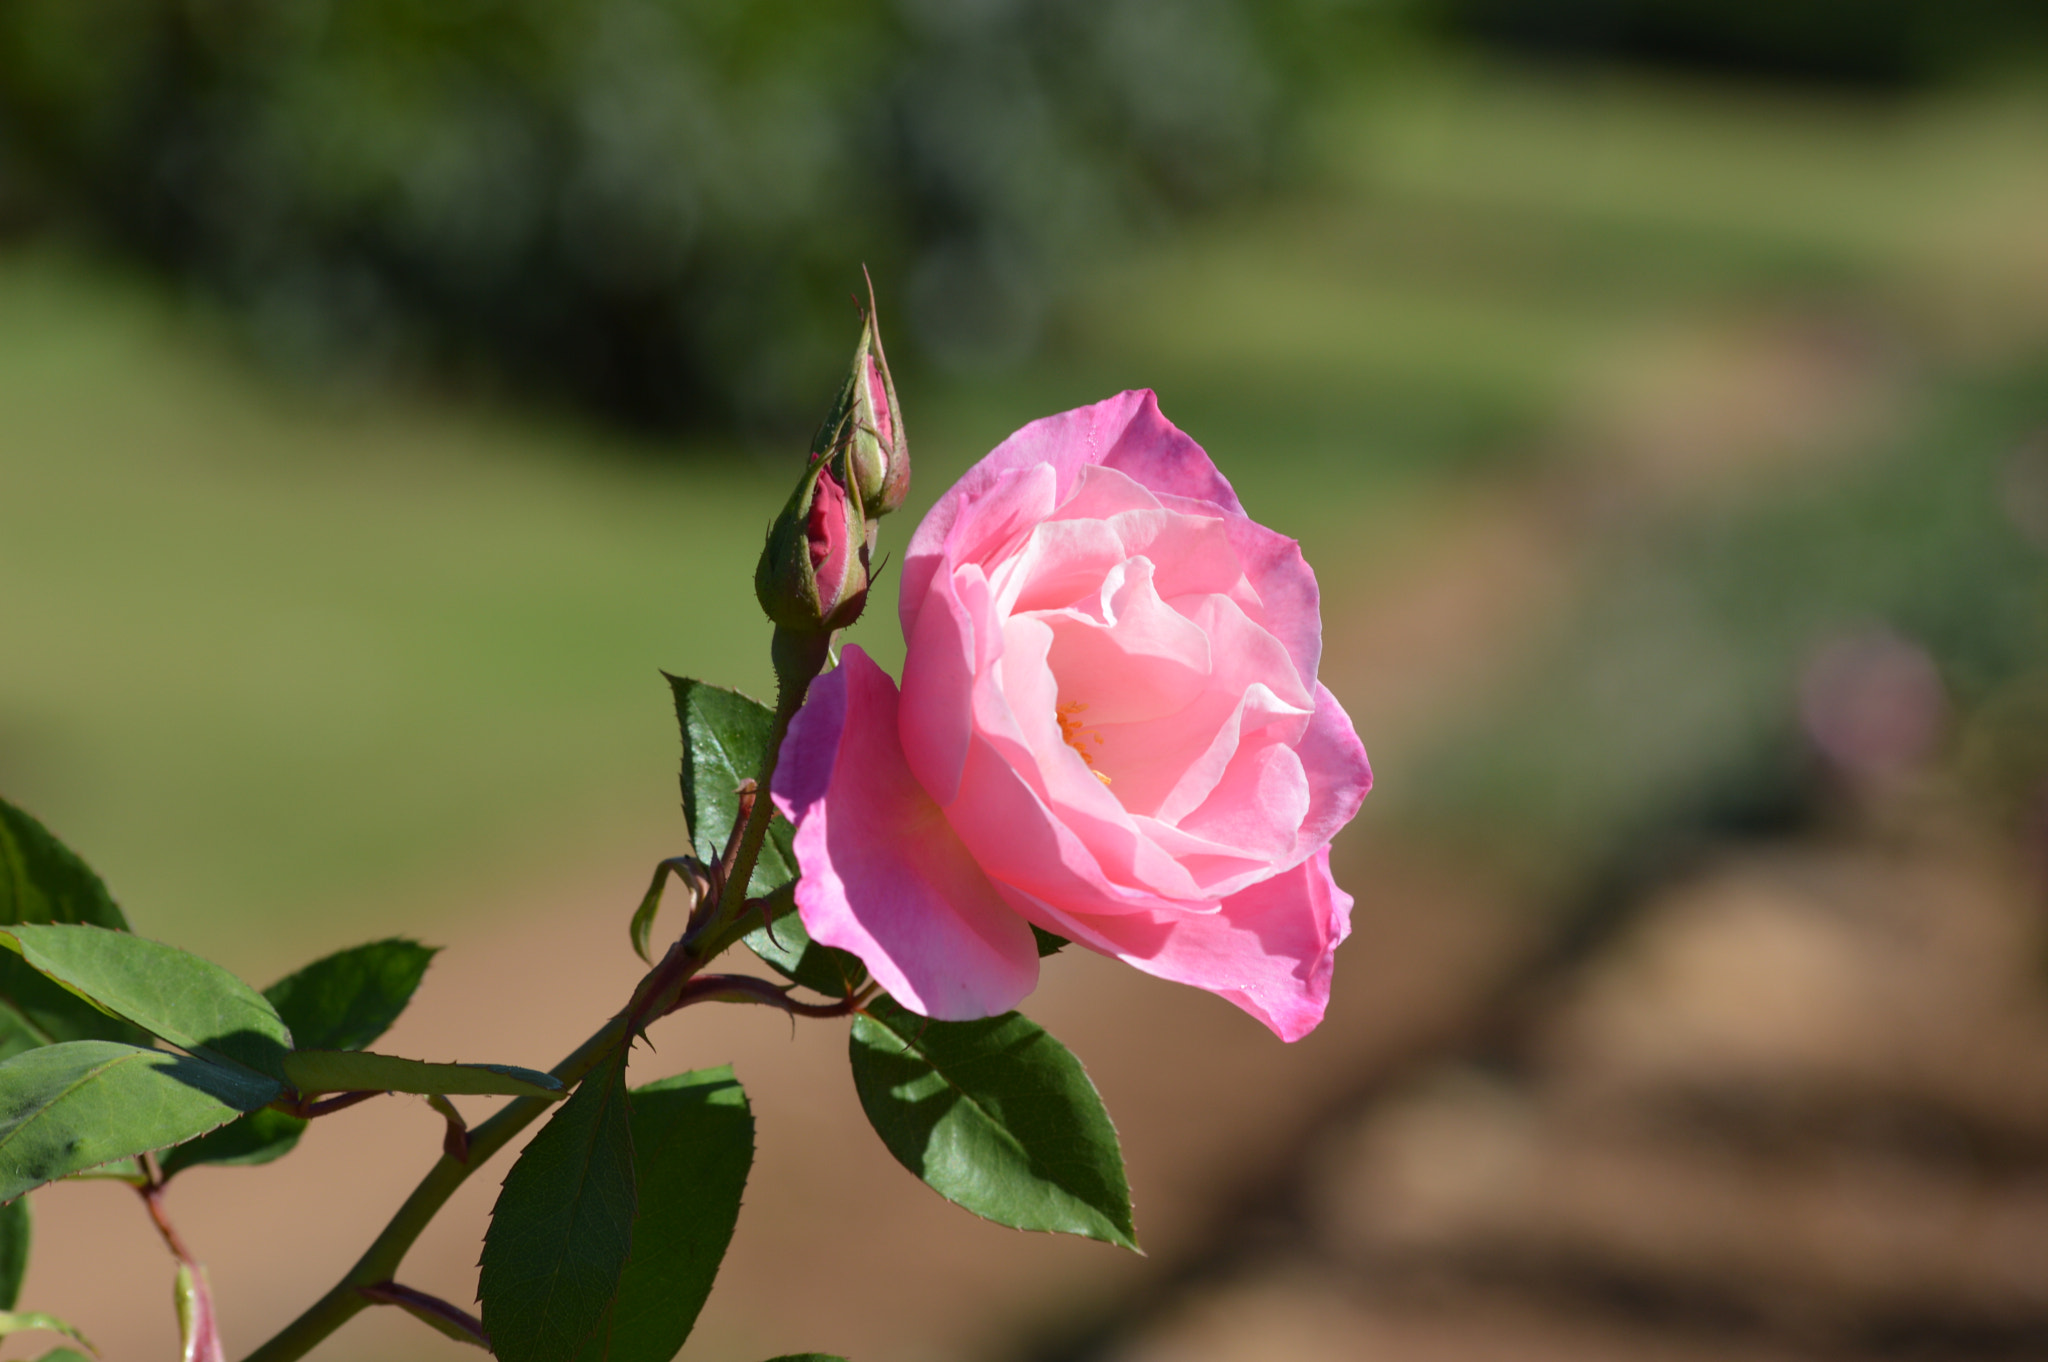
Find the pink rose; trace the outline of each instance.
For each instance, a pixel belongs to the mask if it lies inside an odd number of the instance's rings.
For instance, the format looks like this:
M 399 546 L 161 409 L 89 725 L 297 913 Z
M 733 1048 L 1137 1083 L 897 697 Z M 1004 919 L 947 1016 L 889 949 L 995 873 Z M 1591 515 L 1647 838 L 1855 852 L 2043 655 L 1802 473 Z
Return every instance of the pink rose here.
M 783 746 L 772 795 L 796 827 L 800 915 L 813 938 L 856 954 L 899 1002 L 935 1019 L 964 1020 L 1006 1012 L 1034 988 L 1039 964 L 1030 923 L 1159 976 L 1210 990 L 1243 1008 L 1288 1041 L 1308 1033 L 1325 1013 L 1335 948 L 1348 932 L 1351 900 L 1331 879 L 1327 844 L 1359 808 L 1372 780 L 1365 752 L 1341 706 L 1316 680 L 1321 635 L 1317 585 L 1295 542 L 1252 522 L 1203 450 L 1161 416 L 1151 392 L 1133 392 L 1030 424 L 1005 441 L 945 494 L 913 535 L 904 567 L 900 615 L 908 646 L 901 691 L 858 646 L 815 683 Z

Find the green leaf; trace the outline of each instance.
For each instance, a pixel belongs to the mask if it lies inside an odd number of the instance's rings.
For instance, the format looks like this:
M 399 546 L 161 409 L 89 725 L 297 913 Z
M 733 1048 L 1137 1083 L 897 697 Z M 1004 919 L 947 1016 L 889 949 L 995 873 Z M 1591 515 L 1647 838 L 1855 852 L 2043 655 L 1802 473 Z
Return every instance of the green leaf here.
M 696 856 L 706 865 L 716 865 L 730 836 L 737 808 L 737 792 L 741 782 L 758 777 L 773 722 L 773 710 L 744 695 L 697 681 L 669 676 L 683 739 L 682 798 Z M 771 824 L 748 890 L 753 897 L 768 894 L 798 877 L 792 830 L 788 821 L 779 818 Z
M 196 1058 L 102 1041 L 74 1041 L 34 1049 L 0 1064 L 0 1201 L 11 1200 L 35 1186 L 116 1160 L 180 1143 L 226 1123 L 240 1113 L 263 1106 L 280 1094 L 280 1084 L 239 1066 L 216 1064 Z
M 0 922 L 65 923 L 94 925 L 117 930 L 128 930 L 128 922 L 96 874 L 33 817 L 4 799 L 0 799 Z
M 546 1073 L 514 1066 L 462 1063 L 433 1063 L 361 1051 L 299 1050 L 285 1056 L 283 1063 L 284 1078 L 301 1096 L 327 1092 L 382 1091 L 427 1094 L 557 1097 L 564 1091 L 561 1081 Z
M 296 1046 L 302 1049 L 359 1050 L 380 1037 L 405 1009 L 437 950 L 407 939 L 392 938 L 336 952 L 271 985 L 264 994 L 291 1031 Z
M 92 1346 L 75 1327 L 51 1315 L 38 1312 L 15 1313 L 11 1312 L 0 1312 L 0 1337 L 27 1331 L 41 1331 L 58 1333 L 69 1338 L 93 1352 Z
M 577 1353 L 578 1362 L 669 1362 L 683 1346 L 705 1302 L 734 1230 L 753 1154 L 754 1125 L 745 1095 L 728 1066 L 678 1075 L 631 1091 L 631 1127 L 638 1194 L 629 1261 L 607 1320 Z
M 1071 943 L 1069 939 L 1047 931 L 1033 924 L 1031 928 L 1035 939 L 1040 958 L 1045 958 L 1057 953 Z
M 795 908 L 793 898 L 786 888 L 772 896 L 767 907 L 768 923 L 743 937 L 746 945 L 763 961 L 793 981 L 833 998 L 849 997 L 868 981 L 867 971 L 859 959 L 848 952 L 811 941 Z
M 1136 1249 L 1127 1185 L 1115 1130 L 1097 1092 L 1077 1059 L 1039 1026 L 1017 1012 L 973 1022 L 933 1022 L 881 997 L 854 1019 L 850 1055 L 856 1088 L 870 1122 L 895 1157 L 941 1195 L 988 1219 L 1016 1228 L 1077 1234 Z
M 244 1115 L 214 1131 L 164 1152 L 159 1161 L 161 1174 L 166 1180 L 189 1168 L 202 1165 L 253 1166 L 268 1163 L 292 1151 L 308 1126 L 308 1121 L 271 1109 L 260 1109 Z
M 0 944 L 18 952 L 36 971 L 102 1008 L 202 1058 L 238 1063 L 273 1078 L 282 1077 L 281 1061 L 292 1044 L 291 1034 L 267 999 L 224 968 L 182 950 L 125 933 L 87 925 L 16 925 L 0 928 Z
M 502 1362 L 556 1362 L 573 1357 L 602 1325 L 616 1297 L 629 1254 L 636 1201 L 633 1144 L 625 1079 L 626 1052 L 623 1046 L 590 1074 L 522 1153 L 505 1180 L 484 1243 L 479 1284 L 483 1323 Z
M 67 1347 L 59 1347 L 43 1355 L 37 1362 L 91 1362 L 87 1355 Z
M 128 924 L 96 875 L 30 815 L 0 799 L 0 923 L 84 923 L 125 931 Z M 61 988 L 12 955 L 0 955 L 0 1060 L 39 1046 L 65 1040 L 102 1039 L 142 1045 L 148 1034 L 106 1014 Z
M 0 1310 L 11 1310 L 17 1302 L 21 1285 L 27 1268 L 32 1236 L 32 1222 L 29 1202 L 25 1196 L 0 1206 Z

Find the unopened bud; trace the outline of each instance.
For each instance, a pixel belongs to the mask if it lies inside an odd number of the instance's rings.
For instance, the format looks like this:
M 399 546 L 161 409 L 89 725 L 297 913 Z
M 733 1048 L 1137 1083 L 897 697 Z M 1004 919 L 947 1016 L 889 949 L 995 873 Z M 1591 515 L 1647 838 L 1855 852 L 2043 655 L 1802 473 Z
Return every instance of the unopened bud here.
M 857 497 L 849 495 L 847 460 L 844 451 L 838 456 L 813 460 L 788 503 L 771 526 L 756 571 L 756 595 L 767 614 L 778 626 L 796 632 L 827 632 L 850 625 L 860 615 L 868 588 L 866 526 Z
M 851 485 L 857 492 L 865 515 L 874 519 L 902 506 L 910 485 L 910 463 L 901 412 L 879 333 L 870 283 L 870 299 L 849 377 L 811 445 L 813 460 L 826 459 L 844 449 L 851 471 Z

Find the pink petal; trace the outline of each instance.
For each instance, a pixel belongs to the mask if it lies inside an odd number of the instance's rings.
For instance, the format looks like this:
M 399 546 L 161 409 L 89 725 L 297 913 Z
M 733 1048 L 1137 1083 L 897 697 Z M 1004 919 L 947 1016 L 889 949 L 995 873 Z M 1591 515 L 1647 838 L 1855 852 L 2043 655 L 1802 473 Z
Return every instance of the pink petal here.
M 1108 943 L 1111 953 L 1149 974 L 1209 990 L 1247 1011 L 1287 1042 L 1301 1038 L 1321 1021 L 1327 1006 L 1336 948 L 1349 933 L 1352 898 L 1333 883 L 1327 847 L 1292 869 L 1231 896 L 1216 914 L 1137 924 L 1126 918 L 1096 919 L 1089 934 Z
M 1091 460 L 1126 474 L 1154 493 L 1190 498 L 1242 515 L 1244 511 L 1229 483 L 1198 444 L 1164 417 L 1150 389 L 1135 394 L 1126 393 L 1110 402 L 1122 402 L 1134 396 L 1140 400 L 1119 412 L 1125 417 L 1113 443 L 1100 458 Z
M 1030 927 L 1003 902 L 908 766 L 897 736 L 898 698 L 894 682 L 857 646 L 849 646 L 838 669 L 817 679 L 785 742 L 773 789 L 777 806 L 796 826 L 796 853 L 803 872 L 796 895 L 801 918 L 814 940 L 855 953 L 896 1000 L 924 1015 L 943 1020 L 966 1020 L 1002 1014 L 1035 987 L 1039 960 Z M 821 754 L 832 753 L 826 773 Z
M 985 500 L 1006 474 L 1044 466 L 1053 470 L 1054 506 L 1069 495 L 1082 468 L 1103 463 L 1112 449 L 1120 449 L 1135 423 L 1141 435 L 1126 455 L 1137 467 L 1157 466 L 1173 485 L 1165 489 L 1185 495 L 1202 496 L 1201 488 L 1221 484 L 1229 508 L 1239 509 L 1234 496 L 1210 464 L 1212 479 L 1175 475 L 1188 450 L 1205 465 L 1207 457 L 1160 416 L 1151 391 L 1126 391 L 1102 402 L 1041 419 L 1019 429 L 977 463 L 939 499 L 914 532 L 905 557 L 899 612 L 906 637 L 913 635 L 915 621 L 956 524 L 966 510 Z M 1163 439 L 1159 427 L 1179 438 L 1178 456 L 1141 457 L 1141 447 Z M 1139 482 L 1152 486 L 1134 472 Z
M 1304 856 L 1312 848 L 1324 845 L 1357 814 L 1374 781 L 1366 750 L 1348 715 L 1328 689 L 1319 683 L 1316 688 L 1316 706 L 1305 734 L 1295 746 L 1312 797 L 1299 831 L 1295 854 Z

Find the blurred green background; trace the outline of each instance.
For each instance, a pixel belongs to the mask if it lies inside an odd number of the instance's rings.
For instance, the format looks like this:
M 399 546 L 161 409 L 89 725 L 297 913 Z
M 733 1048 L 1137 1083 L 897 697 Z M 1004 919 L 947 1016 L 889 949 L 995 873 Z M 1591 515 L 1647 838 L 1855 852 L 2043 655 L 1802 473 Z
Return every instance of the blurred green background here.
M 1688 0 L 1576 0 L 1536 8 L 1467 0 L 707 3 L 608 0 L 264 5 L 233 0 L 12 0 L 0 28 L 0 784 L 100 867 L 140 928 L 251 969 L 385 930 L 463 940 L 472 885 L 571 880 L 599 854 L 659 857 L 673 802 L 674 730 L 658 668 L 765 690 L 764 631 L 747 590 L 755 551 L 854 335 L 860 264 L 872 268 L 918 471 L 895 542 L 954 475 L 1024 420 L 1140 385 L 1215 456 L 1255 516 L 1300 538 L 1324 585 L 1328 676 L 1372 750 L 1381 784 L 1339 864 L 1363 901 L 1394 858 L 1459 867 L 1520 905 L 1503 941 L 1542 921 L 1583 935 L 1601 885 L 1652 873 L 1679 849 L 1826 826 L 1902 781 L 1937 782 L 1982 834 L 2024 864 L 2048 831 L 2048 26 L 2019 1 L 1699 5 Z M 887 581 L 854 637 L 891 664 L 900 656 Z

